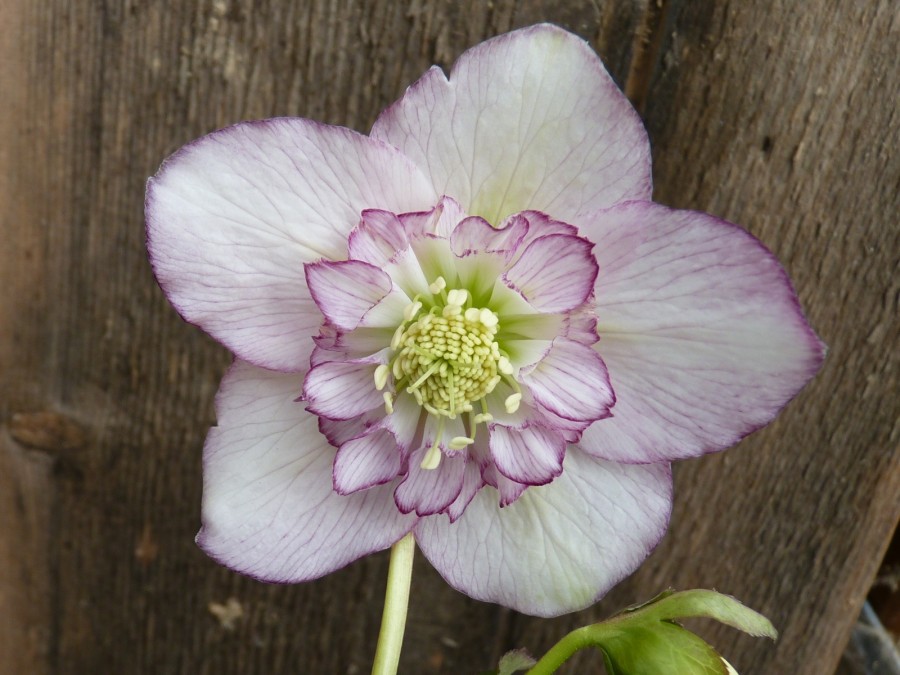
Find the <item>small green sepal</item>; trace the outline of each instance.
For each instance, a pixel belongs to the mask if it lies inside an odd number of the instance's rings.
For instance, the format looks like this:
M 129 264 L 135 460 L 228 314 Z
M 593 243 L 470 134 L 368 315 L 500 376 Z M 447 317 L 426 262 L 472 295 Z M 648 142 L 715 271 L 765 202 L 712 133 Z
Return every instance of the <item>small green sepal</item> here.
M 485 672 L 481 675 L 509 675 L 532 668 L 536 663 L 535 659 L 524 649 L 517 649 L 508 652 L 501 658 L 498 669 Z

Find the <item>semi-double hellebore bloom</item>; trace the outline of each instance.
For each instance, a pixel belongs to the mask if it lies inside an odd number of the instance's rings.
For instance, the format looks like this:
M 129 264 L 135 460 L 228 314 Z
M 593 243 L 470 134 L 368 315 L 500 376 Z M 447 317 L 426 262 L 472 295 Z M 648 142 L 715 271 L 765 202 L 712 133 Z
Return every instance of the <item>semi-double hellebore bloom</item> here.
M 805 321 L 785 272 L 761 243 L 740 228 L 708 215 L 652 204 L 649 143 L 640 120 L 586 42 L 551 25 L 540 25 L 495 38 L 463 53 L 448 77 L 434 67 L 379 117 L 369 136 L 303 119 L 285 118 L 238 124 L 199 139 L 173 154 L 149 182 L 146 205 L 149 252 L 158 282 L 180 314 L 227 346 L 237 356 L 216 397 L 218 425 L 209 432 L 204 451 L 202 548 L 223 565 L 267 581 L 294 582 L 320 577 L 413 532 L 423 553 L 451 585 L 472 596 L 545 617 L 583 608 L 636 568 L 663 536 L 672 504 L 670 462 L 725 448 L 769 421 L 818 369 L 823 347 Z

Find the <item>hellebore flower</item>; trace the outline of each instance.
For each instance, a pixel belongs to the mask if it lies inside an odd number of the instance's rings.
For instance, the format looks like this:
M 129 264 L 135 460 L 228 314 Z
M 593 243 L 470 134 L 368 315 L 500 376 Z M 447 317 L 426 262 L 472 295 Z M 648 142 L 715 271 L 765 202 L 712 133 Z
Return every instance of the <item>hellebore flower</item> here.
M 706 214 L 669 209 L 651 202 L 650 150 L 641 122 L 586 42 L 554 26 L 539 25 L 492 39 L 462 54 L 449 78 L 433 67 L 378 119 L 369 136 L 307 120 L 285 118 L 243 123 L 207 135 L 174 153 L 149 182 L 146 205 L 149 252 L 159 284 L 178 311 L 233 351 L 237 360 L 224 378 L 216 400 L 218 420 L 205 444 L 202 548 L 222 564 L 266 581 L 295 582 L 320 577 L 413 532 L 423 553 L 451 585 L 471 596 L 547 617 L 585 607 L 634 570 L 663 536 L 671 508 L 671 461 L 723 449 L 769 421 L 819 368 L 824 348 L 805 321 L 785 272 L 761 243 L 738 227 Z

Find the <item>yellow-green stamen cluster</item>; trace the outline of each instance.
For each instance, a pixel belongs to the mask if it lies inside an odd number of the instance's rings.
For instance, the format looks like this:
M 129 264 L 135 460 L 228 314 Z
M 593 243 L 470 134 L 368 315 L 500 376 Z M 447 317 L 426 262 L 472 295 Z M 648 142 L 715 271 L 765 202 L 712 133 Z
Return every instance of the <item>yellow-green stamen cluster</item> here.
M 395 392 L 385 391 L 384 395 L 386 413 L 392 414 L 394 397 L 404 391 L 415 398 L 416 402 L 429 413 L 438 417 L 437 438 L 422 464 L 422 468 L 436 468 L 440 459 L 438 447 L 446 419 L 453 419 L 467 413 L 470 437 L 455 437 L 449 441 L 449 449 L 460 450 L 474 442 L 475 426 L 494 419 L 487 411 L 486 398 L 502 380 L 508 382 L 515 392 L 505 400 L 507 412 L 513 412 L 518 406 L 521 396 L 518 386 L 512 378 L 513 368 L 496 339 L 500 327 L 497 315 L 489 308 L 471 306 L 471 297 L 465 289 L 447 289 L 444 279 L 440 277 L 428 287 L 434 298 L 434 304 L 426 308 L 418 298 L 405 308 L 404 320 L 397 329 L 391 343 L 393 356 L 390 362 L 377 368 L 374 377 L 377 390 L 384 389 L 392 375 Z M 480 412 L 475 414 L 474 405 L 480 402 Z
M 424 312 L 413 304 L 418 313 L 395 339 L 395 356 L 391 369 L 396 382 L 404 382 L 406 389 L 428 413 L 454 418 L 459 414 L 473 410 L 472 402 L 480 400 L 494 389 L 501 380 L 500 364 L 503 357 L 495 339 L 499 323 L 497 315 L 487 308 L 462 308 L 468 297 L 465 290 L 450 290 L 444 307 Z

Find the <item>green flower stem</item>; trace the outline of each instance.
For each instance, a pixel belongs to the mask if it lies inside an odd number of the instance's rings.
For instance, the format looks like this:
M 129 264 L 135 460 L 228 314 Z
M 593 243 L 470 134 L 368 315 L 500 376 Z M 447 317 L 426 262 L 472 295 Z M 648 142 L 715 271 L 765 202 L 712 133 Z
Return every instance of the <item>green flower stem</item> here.
M 603 630 L 596 625 L 590 625 L 574 630 L 558 641 L 525 675 L 548 675 L 554 672 L 577 651 L 598 644 L 598 634 Z
M 393 545 L 391 552 L 381 629 L 379 635 L 372 671 L 372 675 L 396 675 L 398 667 L 407 614 L 408 602 L 415 546 L 414 536 L 410 533 Z

